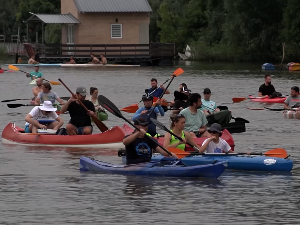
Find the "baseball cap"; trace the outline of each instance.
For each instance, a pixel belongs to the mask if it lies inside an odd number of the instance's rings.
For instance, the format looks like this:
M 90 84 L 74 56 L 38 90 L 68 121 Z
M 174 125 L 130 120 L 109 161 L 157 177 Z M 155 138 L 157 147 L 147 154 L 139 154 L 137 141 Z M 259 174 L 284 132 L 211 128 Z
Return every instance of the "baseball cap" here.
M 211 90 L 209 88 L 205 88 L 203 92 L 204 93 L 211 93 Z
M 77 87 L 76 92 L 77 93 L 82 94 L 80 95 L 86 96 L 87 95 L 86 88 L 84 87 Z
M 134 125 L 136 125 L 147 126 L 149 123 L 147 120 L 141 117 L 135 120 L 134 121 Z
M 221 134 L 222 133 L 222 129 L 220 125 L 221 124 L 215 123 L 213 123 L 208 130 L 208 131 L 212 131 L 213 133 L 213 131 L 217 132 Z

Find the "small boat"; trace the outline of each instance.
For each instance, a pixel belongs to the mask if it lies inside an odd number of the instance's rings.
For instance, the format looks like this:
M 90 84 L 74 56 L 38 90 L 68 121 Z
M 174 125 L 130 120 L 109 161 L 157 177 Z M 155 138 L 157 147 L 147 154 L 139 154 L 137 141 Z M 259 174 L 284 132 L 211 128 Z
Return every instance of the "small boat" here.
M 269 63 L 264 63 L 262 66 L 262 70 L 275 70 L 275 68 L 273 64 Z
M 222 132 L 222 139 L 223 139 L 230 145 L 232 150 L 234 150 L 234 145 L 235 147 L 234 141 L 231 134 L 230 134 L 228 130 L 224 129 Z M 125 123 L 122 127 L 123 132 L 124 130 L 125 135 L 127 135 L 131 134 L 134 130 L 126 124 Z M 201 146 L 204 141 L 204 140 L 208 139 L 205 137 L 201 137 L 199 138 L 194 138 L 195 143 L 200 146 Z M 160 136 L 155 139 L 157 139 L 159 144 L 163 145 L 164 141 L 164 137 L 162 136 Z M 186 151 L 194 151 L 193 148 L 192 148 L 187 145 L 186 146 Z
M 284 103 L 284 101 L 285 101 L 287 97 L 279 97 L 271 98 L 271 99 L 267 97 L 257 97 L 249 95 L 250 100 L 253 102 L 268 103 Z
M 217 162 L 213 164 L 202 165 L 192 166 L 187 166 L 181 163 L 181 161 L 167 160 L 162 161 L 158 162 L 154 162 L 144 163 L 132 165 L 116 165 L 96 160 L 91 158 L 85 157 L 80 157 L 80 171 L 88 172 L 90 171 L 107 173 L 111 174 L 130 175 L 153 176 L 178 177 L 197 177 L 214 178 L 218 178 L 224 171 L 226 167 L 226 162 Z
M 287 65 L 289 71 L 299 71 L 300 69 L 300 63 L 296 63 L 293 62 L 289 63 Z
M 220 153 L 211 154 L 188 156 L 181 159 L 184 164 L 188 166 L 203 165 L 214 162 L 214 161 L 225 162 L 228 164 L 227 169 L 239 170 L 250 171 L 263 171 L 284 172 L 289 172 L 293 169 L 293 164 L 292 160 L 288 159 L 279 158 L 262 156 L 252 155 L 239 155 L 234 153 L 230 154 Z M 152 158 L 153 161 L 157 161 L 162 160 L 163 156 L 159 154 L 154 154 Z
M 136 65 L 118 64 L 105 64 L 107 65 L 99 64 L 50 64 L 40 63 L 39 66 L 50 67 L 138 67 L 141 65 Z M 8 67 L 8 65 L 19 66 L 28 66 L 33 67 L 37 64 L 6 64 Z
M 289 119 L 300 119 L 300 111 L 286 110 L 288 111 L 284 111 L 284 118 Z
M 125 147 L 122 142 L 125 135 L 124 132 L 126 128 L 119 127 L 117 126 L 112 128 L 106 132 L 88 135 L 82 135 L 72 136 L 66 135 L 44 134 L 40 134 L 24 133 L 24 129 L 18 127 L 13 123 L 9 123 L 4 129 L 2 133 L 2 143 L 7 144 L 16 144 L 32 146 L 42 146 L 65 147 L 88 147 L 111 148 L 116 149 Z

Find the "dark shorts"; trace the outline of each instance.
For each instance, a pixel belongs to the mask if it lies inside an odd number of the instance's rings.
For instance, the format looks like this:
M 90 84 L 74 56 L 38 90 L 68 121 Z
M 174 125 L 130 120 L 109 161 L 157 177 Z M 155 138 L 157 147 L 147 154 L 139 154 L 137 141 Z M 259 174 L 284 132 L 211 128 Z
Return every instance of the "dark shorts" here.
M 193 132 L 196 136 L 197 138 L 201 137 L 201 135 L 205 132 L 194 131 Z
M 87 127 L 91 127 L 91 134 L 93 131 L 93 127 L 91 126 L 86 126 L 82 127 L 76 127 L 77 129 L 77 133 L 78 135 L 82 135 L 83 133 L 84 128 Z

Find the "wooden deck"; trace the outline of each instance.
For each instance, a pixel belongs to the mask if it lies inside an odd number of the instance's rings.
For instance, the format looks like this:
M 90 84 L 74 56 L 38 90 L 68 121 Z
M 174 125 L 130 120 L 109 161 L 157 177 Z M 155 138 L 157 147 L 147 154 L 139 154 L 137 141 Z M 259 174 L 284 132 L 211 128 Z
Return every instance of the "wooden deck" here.
M 140 44 L 79 44 L 75 45 L 61 44 L 54 44 L 34 45 L 27 42 L 24 46 L 29 56 L 37 52 L 41 63 L 62 63 L 68 61 L 71 55 L 76 58 L 77 63 L 85 63 L 89 62 L 91 53 L 98 57 L 102 54 L 106 57 L 109 62 L 118 63 L 143 64 L 156 65 L 159 61 L 164 60 L 168 61 L 173 62 L 174 56 L 174 44 L 162 43 Z

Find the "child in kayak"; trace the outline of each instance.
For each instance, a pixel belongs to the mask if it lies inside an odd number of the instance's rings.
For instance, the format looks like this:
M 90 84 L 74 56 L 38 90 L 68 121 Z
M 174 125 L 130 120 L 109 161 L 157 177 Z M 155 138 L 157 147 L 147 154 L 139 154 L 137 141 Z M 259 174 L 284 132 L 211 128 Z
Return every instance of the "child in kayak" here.
M 140 129 L 140 131 L 136 130 L 131 134 L 126 136 L 123 140 L 123 144 L 125 145 L 126 149 L 126 158 L 127 164 L 134 164 L 139 163 L 150 162 L 151 160 L 152 154 L 154 150 L 166 156 L 168 156 L 166 152 L 161 148 L 158 145 L 156 141 L 152 141 L 149 139 L 153 137 L 148 136 L 148 137 L 145 136 L 148 128 L 148 124 L 149 124 L 146 120 L 146 119 L 139 117 L 138 119 L 134 120 L 134 125 L 136 125 L 136 127 Z M 175 155 L 172 156 L 176 157 Z
M 164 148 L 169 148 L 173 147 L 174 148 L 178 148 L 184 151 L 185 151 L 185 145 L 186 141 L 195 146 L 198 148 L 200 148 L 194 141 L 191 135 L 186 131 L 184 131 L 185 122 L 185 118 L 183 115 L 179 114 L 176 114 L 171 116 L 172 123 L 171 124 L 171 132 L 180 137 L 183 139 L 183 142 L 179 140 L 169 133 L 166 133 L 164 137 Z
M 222 132 L 222 130 L 220 124 L 216 123 L 215 123 L 211 125 L 211 126 L 208 130 L 208 131 L 211 135 L 211 137 L 205 140 L 202 145 L 199 149 L 199 152 L 202 153 L 206 151 L 206 153 L 229 153 L 233 152 L 231 149 L 231 148 L 227 142 L 223 139 L 221 138 Z

